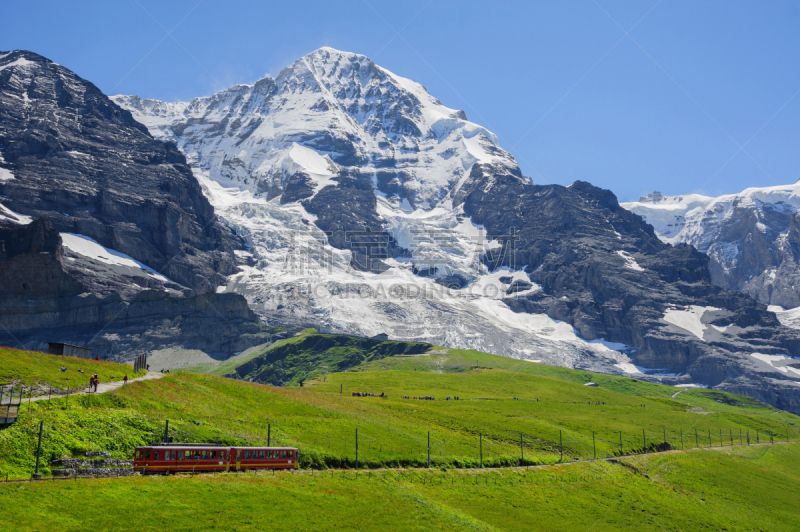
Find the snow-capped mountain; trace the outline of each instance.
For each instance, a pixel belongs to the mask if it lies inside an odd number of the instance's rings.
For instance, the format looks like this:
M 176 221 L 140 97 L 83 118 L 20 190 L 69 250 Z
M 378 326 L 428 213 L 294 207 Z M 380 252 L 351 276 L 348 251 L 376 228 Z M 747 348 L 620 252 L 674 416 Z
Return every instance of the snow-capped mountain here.
M 247 242 L 247 251 L 238 252 L 240 272 L 230 276 L 226 290 L 244 294 L 255 311 L 272 322 L 314 326 L 357 334 L 389 333 L 393 337 L 425 340 L 449 346 L 469 347 L 520 358 L 686 384 L 699 383 L 736 390 L 798 408 L 800 395 L 794 392 L 796 377 L 750 355 L 764 352 L 776 357 L 799 352 L 800 334 L 781 326 L 772 313 L 745 295 L 720 289 L 711 283 L 707 257 L 688 246 L 666 245 L 641 218 L 620 207 L 613 194 L 579 181 L 569 187 L 533 185 L 490 131 L 466 120 L 464 113 L 445 107 L 418 84 L 390 72 L 361 55 L 323 48 L 293 63 L 278 75 L 187 102 L 169 103 L 123 95 L 112 98 L 160 139 L 177 142 L 220 218 Z
M 691 194 L 679 196 L 662 196 L 658 191 L 643 197 L 637 202 L 623 203 L 624 207 L 644 217 L 655 229 L 664 242 L 690 244 L 711 257 L 709 268 L 714 283 L 724 288 L 742 291 L 765 304 L 774 306 L 776 311 L 800 306 L 800 219 L 797 214 L 800 207 L 800 183 L 789 185 L 747 189 L 740 193 L 714 197 Z
M 125 96 L 113 98 L 161 138 L 175 140 L 197 169 L 208 172 L 210 178 L 225 186 L 235 186 L 271 198 L 285 194 L 292 185 L 303 189 L 293 195 L 293 200 L 311 197 L 327 185 L 338 167 L 347 168 L 353 176 L 371 182 L 376 191 L 396 199 L 408 208 L 430 209 L 441 202 L 467 175 L 474 162 L 498 162 L 516 167 L 515 160 L 498 146 L 496 135 L 467 120 L 464 112 L 445 107 L 416 82 L 394 74 L 363 56 L 323 47 L 283 69 L 276 78 L 267 77 L 251 85 L 238 85 L 210 96 L 183 103 L 168 103 Z M 301 185 L 292 180 L 298 173 L 307 176 Z

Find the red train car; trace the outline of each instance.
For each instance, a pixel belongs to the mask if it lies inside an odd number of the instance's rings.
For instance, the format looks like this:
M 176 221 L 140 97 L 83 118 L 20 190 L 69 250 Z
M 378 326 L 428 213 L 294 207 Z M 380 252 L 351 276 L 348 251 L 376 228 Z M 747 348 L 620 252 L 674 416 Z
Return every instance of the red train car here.
M 134 471 L 144 474 L 188 472 L 239 471 L 265 469 L 292 469 L 298 467 L 299 453 L 298 448 L 282 447 L 229 447 L 200 444 L 168 444 L 137 447 L 134 454 Z

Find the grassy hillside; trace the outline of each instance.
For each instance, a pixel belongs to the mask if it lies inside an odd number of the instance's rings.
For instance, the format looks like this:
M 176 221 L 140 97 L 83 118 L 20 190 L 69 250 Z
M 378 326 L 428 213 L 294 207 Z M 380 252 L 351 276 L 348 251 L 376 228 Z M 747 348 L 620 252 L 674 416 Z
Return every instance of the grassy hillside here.
M 0 346 L 0 385 L 24 386 L 28 390 L 33 387 L 34 394 L 47 393 L 50 386 L 56 393 L 68 390 L 81 390 L 87 387 L 90 376 L 96 373 L 102 382 L 121 381 L 126 374 L 130 378 L 142 376 L 147 372 L 142 371 L 134 375 L 132 366 L 111 362 L 97 361 L 65 356 L 54 356 L 39 352 L 19 350 Z M 67 368 L 66 372 L 59 371 L 62 366 Z M 84 373 L 80 373 L 78 369 L 83 369 Z
M 236 361 L 235 365 L 230 362 L 216 369 L 213 373 L 271 385 L 297 385 L 301 381 L 310 379 L 329 373 L 344 371 L 368 362 L 379 360 L 396 355 L 406 355 L 424 353 L 433 347 L 429 344 L 414 342 L 387 341 L 344 335 L 315 334 L 311 330 L 302 336 L 279 341 L 260 352 L 251 354 L 246 360 Z
M 49 472 L 49 460 L 84 450 L 109 450 L 118 458 L 129 457 L 132 448 L 159 436 L 167 419 L 177 440 L 198 442 L 265 443 L 269 430 L 272 443 L 300 446 L 303 467 L 353 467 L 355 463 L 355 432 L 359 433 L 359 467 L 426 466 L 429 432 L 432 464 L 437 467 L 479 467 L 482 449 L 484 466 L 520 464 L 523 452 L 526 464 L 554 463 L 571 460 L 610 456 L 644 449 L 718 446 L 757 440 L 769 440 L 770 431 L 776 440 L 798 439 L 797 417 L 743 397 L 711 390 L 688 390 L 673 398 L 676 389 L 620 377 L 603 376 L 515 361 L 518 370 L 482 368 L 444 374 L 420 370 L 422 363 L 439 355 L 383 358 L 381 368 L 330 374 L 306 387 L 273 387 L 212 376 L 180 372 L 158 380 L 135 383 L 109 394 L 22 406 L 21 422 L 0 433 L 0 474 L 27 478 L 33 468 L 38 421 L 45 421 L 43 471 Z M 352 397 L 351 392 L 388 393 L 388 398 Z M 574 382 L 589 378 L 601 384 L 595 388 Z M 405 399 L 401 396 L 435 396 L 435 401 Z M 457 396 L 461 400 L 443 401 L 446 396 Z
M 0 484 L 0 529 L 17 530 L 298 530 L 476 530 L 480 531 L 595 530 L 683 531 L 688 530 L 753 530 L 792 531 L 800 528 L 800 515 L 796 502 L 800 496 L 800 444 L 663 454 L 621 459 L 620 463 L 596 462 L 531 469 L 466 471 L 395 471 L 368 473 L 262 474 L 225 474 L 170 477 L 140 477 L 112 480 L 85 480 L 28 484 Z M 91 511 L 86 512 L 86 501 L 91 501 Z

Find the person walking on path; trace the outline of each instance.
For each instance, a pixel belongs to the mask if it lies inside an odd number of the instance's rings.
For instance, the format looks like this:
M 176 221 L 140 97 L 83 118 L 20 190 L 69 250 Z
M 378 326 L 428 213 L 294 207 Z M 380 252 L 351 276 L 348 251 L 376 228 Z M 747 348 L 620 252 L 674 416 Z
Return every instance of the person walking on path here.
M 94 376 L 91 376 L 90 379 L 89 388 L 89 392 L 92 392 L 93 388 L 94 388 L 95 382 Z
M 124 377 L 123 381 L 123 385 L 127 384 L 128 380 L 128 378 L 127 373 Z

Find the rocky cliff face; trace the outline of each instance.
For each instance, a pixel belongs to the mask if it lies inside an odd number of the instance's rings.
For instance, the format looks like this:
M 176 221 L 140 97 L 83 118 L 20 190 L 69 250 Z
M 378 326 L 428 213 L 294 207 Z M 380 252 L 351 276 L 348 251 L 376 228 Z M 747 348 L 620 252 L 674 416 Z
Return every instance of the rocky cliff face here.
M 715 198 L 692 194 L 681 196 L 663 196 L 657 192 L 641 198 L 638 202 L 624 203 L 624 207 L 644 217 L 655 229 L 663 242 L 691 244 L 709 256 L 712 281 L 721 287 L 746 293 L 764 304 L 788 308 L 800 307 L 800 234 L 797 229 L 800 204 L 800 184 L 748 189 L 740 193 Z
M 173 145 L 154 140 L 144 127 L 92 85 L 67 69 L 31 52 L 15 51 L 0 54 L 0 201 L 7 208 L 21 214 L 36 217 L 47 216 L 59 232 L 82 235 L 144 263 L 175 282 L 201 293 L 214 288 L 235 270 L 234 248 L 240 245 L 238 239 L 216 219 L 214 211 L 185 162 L 185 157 Z
M 199 349 L 215 355 L 227 355 L 264 342 L 269 336 L 269 328 L 259 323 L 241 295 L 207 293 L 190 297 L 176 297 L 162 290 L 142 290 L 126 300 L 117 293 L 99 294 L 70 274 L 61 238 L 47 218 L 25 225 L 0 223 L 0 244 L 3 252 L 0 256 L 0 324 L 0 345 L 11 345 L 23 348 L 46 350 L 48 341 L 58 341 L 91 347 L 94 355 L 122 360 L 129 360 L 142 353 L 165 348 Z
M 236 270 L 234 250 L 242 241 L 219 221 L 182 155 L 174 145 L 153 139 L 145 128 L 86 80 L 34 53 L 18 51 L 0 54 L 0 344 L 41 350 L 51 340 L 90 346 L 97 355 L 124 360 L 151 350 L 168 348 L 197 349 L 221 358 L 263 342 L 270 332 L 248 308 L 245 298 L 235 294 L 215 294 L 214 289 Z

